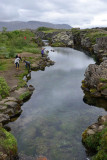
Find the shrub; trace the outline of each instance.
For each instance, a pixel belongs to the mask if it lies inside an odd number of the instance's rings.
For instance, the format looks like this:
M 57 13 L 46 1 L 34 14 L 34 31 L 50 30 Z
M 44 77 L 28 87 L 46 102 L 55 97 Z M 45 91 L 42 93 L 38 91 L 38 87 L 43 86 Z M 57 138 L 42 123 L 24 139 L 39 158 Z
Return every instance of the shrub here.
M 99 132 L 94 135 L 89 136 L 84 139 L 84 141 L 83 141 L 88 149 L 95 152 L 97 151 L 97 148 L 100 144 L 101 133 Z
M 4 98 L 9 95 L 9 91 L 10 89 L 5 80 L 3 77 L 0 77 L 0 94 L 2 98 Z
M 97 132 L 93 135 L 87 136 L 86 131 L 87 133 L 87 129 L 83 134 L 82 136 L 83 138 L 83 142 L 87 148 L 88 149 L 93 152 L 96 152 L 96 155 L 92 157 L 92 160 L 106 160 L 107 158 L 107 128 L 106 126 L 107 124 L 106 124 L 104 129 L 100 132 Z
M 44 27 L 40 27 L 36 30 L 39 31 L 44 31 L 55 30 L 52 28 Z
M 107 34 L 103 33 L 99 31 L 95 31 L 91 30 L 93 31 L 90 30 L 85 36 L 85 37 L 89 37 L 91 41 L 92 44 L 95 44 L 97 38 L 103 37 L 107 36 Z
M 25 48 L 24 50 L 27 52 L 29 52 L 37 54 L 41 53 L 41 49 L 39 48 Z
M 101 88 L 101 90 L 107 89 L 107 83 L 105 83 Z
M 9 57 L 10 58 L 14 58 L 16 54 L 14 48 L 12 49 L 11 47 L 9 54 L 8 53 Z
M 100 81 L 103 82 L 107 82 L 107 79 L 103 78 L 100 78 Z
M 107 158 L 107 127 L 104 129 L 103 130 L 101 133 L 101 139 L 100 137 L 99 142 L 100 146 L 98 148 L 97 146 L 98 152 L 93 158 L 93 160 L 106 160 Z
M 65 47 L 66 45 L 64 43 L 60 42 L 54 42 L 56 43 L 52 43 L 51 46 L 54 47 Z
M 40 53 L 40 51 L 38 52 L 38 47 L 37 42 L 36 44 L 34 39 L 33 39 L 35 36 L 35 34 L 29 30 L 21 31 L 19 31 L 15 30 L 17 31 L 7 32 L 2 32 L 4 33 L 0 35 L 0 46 L 3 46 L 1 47 L 0 48 L 0 58 L 11 58 L 16 57 L 14 56 L 18 53 L 20 53 L 24 51 L 32 52 L 33 53 Z M 39 45 L 41 46 L 42 45 L 42 41 L 39 41 Z

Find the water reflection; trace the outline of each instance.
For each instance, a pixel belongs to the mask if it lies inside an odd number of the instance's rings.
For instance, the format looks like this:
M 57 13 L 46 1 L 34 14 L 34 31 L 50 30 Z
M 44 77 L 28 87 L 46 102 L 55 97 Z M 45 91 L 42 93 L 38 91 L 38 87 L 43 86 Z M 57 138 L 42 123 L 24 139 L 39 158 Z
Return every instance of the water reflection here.
M 74 70 L 74 71 L 77 70 L 78 70 L 78 71 L 83 69 L 87 67 L 89 65 L 87 64 L 92 64 L 94 63 L 93 59 L 89 57 L 82 52 L 74 50 L 75 49 L 67 48 L 61 48 L 63 47 L 56 48 L 55 46 L 54 50 L 57 52 L 52 53 L 51 51 L 50 55 L 52 56 L 52 59 L 56 60 L 56 56 L 57 58 L 57 63 L 55 67 L 58 69 L 60 69 L 64 71 L 69 71 L 67 72 Z M 50 50 L 49 47 L 48 50 Z
M 56 62 L 54 66 L 47 68 L 44 72 L 42 71 L 32 72 L 32 78 L 28 83 L 33 85 L 36 88 L 30 100 L 22 106 L 23 111 L 20 117 L 14 122 L 10 124 L 13 133 L 18 141 L 19 152 L 22 152 L 26 154 L 35 156 L 41 155 L 46 156 L 50 160 L 65 160 L 69 159 L 74 160 L 85 160 L 87 157 L 85 149 L 82 145 L 81 140 L 81 135 L 85 128 L 97 120 L 99 114 L 103 115 L 106 113 L 104 109 L 91 106 L 83 102 L 83 93 L 81 89 L 81 82 L 84 78 L 84 73 L 86 68 L 90 63 L 94 63 L 93 59 L 89 57 L 83 53 L 70 48 L 54 48 L 55 52 L 52 52 L 53 48 L 49 47 L 45 48 L 50 51 L 49 54 L 52 60 Z
M 85 92 L 85 97 L 84 95 L 83 101 L 87 104 L 94 106 L 96 106 L 102 108 L 104 108 L 107 112 L 107 100 L 103 98 L 97 98 L 93 97 L 87 92 Z

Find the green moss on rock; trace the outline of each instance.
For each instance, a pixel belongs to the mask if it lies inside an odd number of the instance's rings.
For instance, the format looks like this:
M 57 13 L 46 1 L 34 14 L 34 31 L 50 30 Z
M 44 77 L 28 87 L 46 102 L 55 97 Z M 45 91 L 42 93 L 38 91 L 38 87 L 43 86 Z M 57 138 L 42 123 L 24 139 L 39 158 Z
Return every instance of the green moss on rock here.
M 90 89 L 90 93 L 94 94 L 97 90 L 94 88 L 92 89 Z
M 51 46 L 54 47 L 65 47 L 66 45 L 64 43 L 60 42 L 54 42 L 56 43 L 52 43 Z
M 88 136 L 87 134 L 87 130 L 84 131 L 82 135 L 82 139 L 84 144 L 85 144 L 86 148 L 90 150 L 91 151 L 97 152 L 96 153 L 96 155 L 92 157 L 92 160 L 106 160 L 107 158 L 107 127 L 105 127 L 101 132 L 97 132 L 93 135 Z
M 4 129 L 0 127 L 0 160 L 5 160 L 5 156 L 8 160 L 12 159 L 13 156 L 14 158 L 17 154 L 17 142 L 13 135 L 12 134 L 8 132 Z
M 96 152 L 97 150 L 97 148 L 100 144 L 101 133 L 99 132 L 97 132 L 97 133 L 93 135 L 87 136 L 83 139 L 83 141 L 86 147 L 87 148 L 92 151 Z
M 87 87 L 84 80 L 82 80 L 82 87 L 81 85 L 82 89 L 88 88 Z
M 3 77 L 0 77 L 0 94 L 2 98 L 6 98 L 4 97 L 9 96 L 9 91 L 10 89 L 5 80 Z
M 107 79 L 103 78 L 100 78 L 100 81 L 103 82 L 107 82 Z
M 23 101 L 24 100 L 25 100 L 30 97 L 31 93 L 32 92 L 28 91 L 20 95 L 19 99 Z
M 101 87 L 101 90 L 107 89 L 107 83 L 105 84 Z

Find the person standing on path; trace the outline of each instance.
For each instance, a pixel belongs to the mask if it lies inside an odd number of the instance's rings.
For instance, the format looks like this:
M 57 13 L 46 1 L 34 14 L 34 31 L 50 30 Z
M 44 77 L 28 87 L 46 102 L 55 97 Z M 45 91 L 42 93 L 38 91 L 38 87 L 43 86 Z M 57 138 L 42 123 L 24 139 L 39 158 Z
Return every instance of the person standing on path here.
M 19 69 L 19 63 L 20 59 L 17 55 L 14 63 L 16 64 L 16 69 Z
M 42 58 L 44 55 L 44 49 L 46 48 L 42 48 L 41 52 Z
M 22 59 L 20 54 L 18 54 L 18 59 L 19 57 L 22 62 Z

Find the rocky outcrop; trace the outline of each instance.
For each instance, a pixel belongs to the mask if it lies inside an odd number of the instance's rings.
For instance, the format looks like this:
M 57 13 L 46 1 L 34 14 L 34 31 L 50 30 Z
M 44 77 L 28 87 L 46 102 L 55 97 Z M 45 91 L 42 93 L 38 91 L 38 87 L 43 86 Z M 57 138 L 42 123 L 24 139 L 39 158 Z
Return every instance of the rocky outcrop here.
M 90 150 L 90 152 L 91 152 L 95 155 L 91 158 L 94 160 L 106 160 L 107 158 L 107 124 L 106 126 L 107 122 L 107 115 L 103 116 L 101 116 L 98 118 L 98 122 L 95 123 L 90 126 L 83 132 L 82 137 L 83 144 L 85 145 L 88 150 Z
M 84 38 L 83 36 L 81 39 L 81 46 L 84 48 L 89 49 L 91 46 L 92 45 L 89 37 Z
M 53 44 L 56 43 L 60 42 L 61 43 L 66 46 L 74 47 L 72 46 L 74 46 L 72 32 L 68 31 L 67 31 L 63 32 L 61 32 L 52 37 L 52 42 Z
M 25 100 L 29 99 L 33 92 L 34 88 L 34 87 L 30 85 L 30 86 L 17 89 L 19 90 L 15 90 L 15 91 L 10 93 L 11 97 L 8 97 L 4 99 L 1 101 L 0 102 L 0 123 L 4 124 L 5 123 L 9 122 L 11 118 L 16 116 L 20 114 L 22 110 L 21 111 L 21 106 Z
M 38 64 L 39 65 L 35 64 L 35 63 L 31 65 L 31 70 L 45 70 L 46 65 L 48 67 L 52 65 L 54 65 L 55 62 L 51 60 L 50 59 L 45 53 L 44 56 L 45 57 L 42 57 Z
M 85 78 L 83 82 L 82 80 L 82 89 L 90 92 L 91 95 L 95 97 L 102 97 L 107 98 L 107 60 L 103 61 L 100 65 L 92 64 L 89 65 L 85 72 Z
M 98 118 L 98 122 L 95 123 L 90 126 L 84 131 L 82 135 L 83 140 L 84 142 L 84 139 L 88 136 L 96 134 L 97 132 L 101 132 L 106 126 L 104 125 L 107 121 L 107 115 L 103 116 L 101 116 Z
M 21 113 L 21 111 L 20 104 L 19 104 L 17 99 L 13 97 L 7 97 L 7 98 L 2 100 L 1 102 L 0 100 L 0 123 L 4 123 L 3 124 L 9 121 L 11 117 L 12 117 L 20 113 Z
M 88 54 L 92 56 L 93 55 L 97 60 L 101 62 L 102 61 L 105 59 L 107 51 L 107 31 L 103 29 L 98 28 L 94 29 L 96 28 L 92 29 L 87 29 L 83 30 L 77 29 L 72 29 L 73 38 L 74 44 L 74 48 L 83 49 L 84 51 L 88 51 Z
M 62 31 L 58 30 L 60 31 L 54 31 L 50 33 L 38 32 L 36 32 L 35 37 L 35 42 L 36 40 L 37 44 L 40 39 L 43 40 L 41 39 L 49 40 L 50 45 L 55 46 L 60 46 L 58 47 L 65 46 L 74 47 L 73 36 L 71 31 Z
M 97 54 L 97 55 L 100 60 L 101 61 L 102 61 L 107 59 L 107 37 L 100 37 L 102 38 L 97 38 L 96 40 L 96 44 L 94 45 L 93 46 L 94 53 Z

